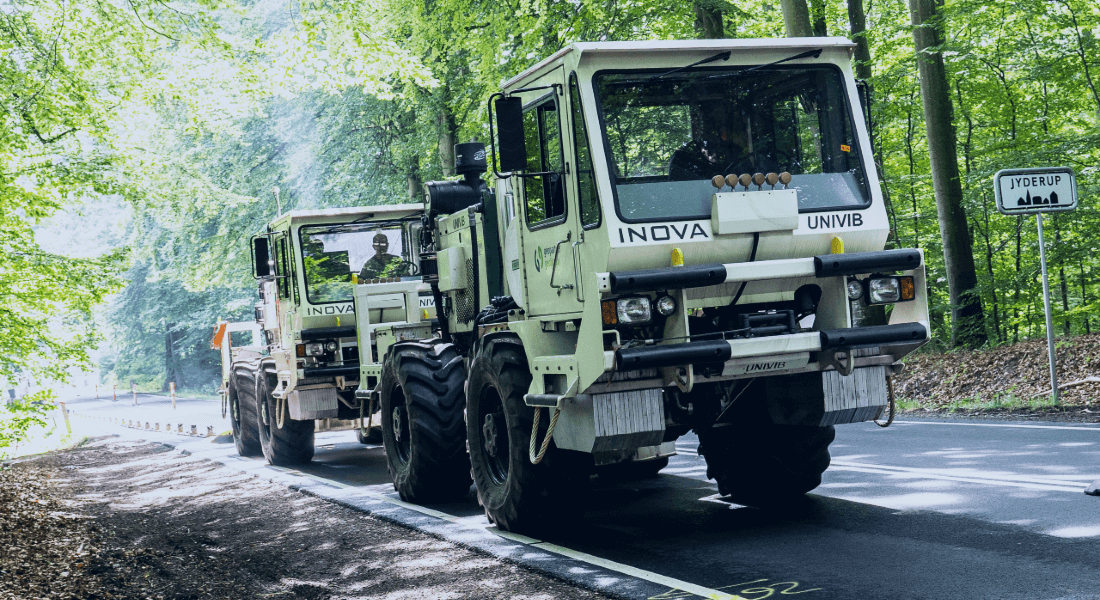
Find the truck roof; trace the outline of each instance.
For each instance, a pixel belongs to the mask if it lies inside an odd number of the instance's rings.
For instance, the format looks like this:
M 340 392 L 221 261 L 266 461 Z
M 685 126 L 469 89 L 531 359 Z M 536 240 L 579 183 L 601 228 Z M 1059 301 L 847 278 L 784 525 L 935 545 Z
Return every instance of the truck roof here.
M 275 227 L 285 221 L 296 221 L 304 219 L 316 220 L 328 217 L 338 218 L 340 220 L 362 218 L 369 215 L 377 215 L 383 218 L 396 216 L 401 213 L 415 214 L 424 210 L 424 205 L 420 203 L 409 203 L 407 204 L 380 205 L 308 210 L 296 210 L 286 212 L 272 221 L 270 226 Z
M 855 44 L 845 37 L 810 37 L 806 38 L 727 39 L 703 40 L 665 40 L 643 41 L 587 42 L 578 42 L 565 47 L 543 60 L 504 82 L 502 87 L 506 89 L 516 84 L 547 65 L 572 52 L 587 54 L 606 53 L 661 52 L 711 50 L 718 52 L 725 50 L 756 50 L 789 48 L 796 50 L 811 48 L 854 48 Z

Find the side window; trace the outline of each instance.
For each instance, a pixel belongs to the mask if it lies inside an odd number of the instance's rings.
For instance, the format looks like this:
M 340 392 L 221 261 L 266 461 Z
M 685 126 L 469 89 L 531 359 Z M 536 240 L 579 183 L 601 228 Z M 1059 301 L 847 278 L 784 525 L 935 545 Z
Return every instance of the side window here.
M 294 305 L 300 304 L 300 299 L 299 295 L 298 282 L 296 272 L 296 266 L 294 254 L 294 245 L 288 242 L 286 259 L 288 267 L 288 273 L 287 284 L 292 292 Z
M 275 260 L 277 272 L 280 277 L 278 283 L 279 296 L 283 298 L 289 298 L 290 294 L 291 278 L 289 277 L 290 271 L 288 263 L 288 256 L 285 236 L 280 236 L 275 244 Z
M 601 217 L 599 203 L 587 129 L 582 110 L 577 77 L 574 72 L 570 78 L 570 98 L 575 150 L 580 212 L 583 227 L 598 225 Z
M 564 215 L 565 211 L 565 201 L 562 152 L 562 142 L 557 104 L 552 95 L 549 99 L 527 109 L 524 115 L 524 132 L 527 150 L 527 172 L 550 174 L 524 178 L 525 193 L 528 225 L 532 225 Z

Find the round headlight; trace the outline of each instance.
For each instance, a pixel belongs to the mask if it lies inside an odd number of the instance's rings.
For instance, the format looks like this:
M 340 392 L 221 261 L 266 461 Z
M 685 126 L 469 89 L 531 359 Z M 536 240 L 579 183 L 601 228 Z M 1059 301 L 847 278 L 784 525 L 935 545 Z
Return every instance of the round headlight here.
M 326 351 L 331 352 L 335 352 L 337 349 L 337 343 L 334 341 L 330 341 L 326 343 L 325 347 Z
M 847 294 L 849 299 L 853 301 L 859 299 L 863 294 L 863 284 L 859 281 L 854 279 L 847 282 Z
M 656 301 L 655 306 L 657 312 L 666 317 L 671 315 L 675 312 L 676 306 L 675 300 L 670 296 L 663 296 Z

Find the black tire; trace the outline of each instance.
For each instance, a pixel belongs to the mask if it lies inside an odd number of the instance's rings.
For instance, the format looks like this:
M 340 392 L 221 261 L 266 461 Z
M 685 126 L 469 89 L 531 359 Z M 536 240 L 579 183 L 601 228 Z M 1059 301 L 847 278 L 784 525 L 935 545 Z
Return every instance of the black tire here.
M 380 382 L 383 444 L 386 450 L 387 464 L 395 489 L 404 501 L 419 503 L 447 502 L 465 498 L 469 493 L 471 482 L 463 417 L 465 405 L 464 385 L 466 372 L 462 357 L 452 345 L 437 340 L 422 342 L 402 342 L 393 346 L 388 353 Z
M 383 443 L 383 439 L 382 428 L 379 426 L 374 426 L 369 428 L 365 436 L 363 432 L 363 428 L 356 429 L 356 433 L 358 442 L 365 445 L 377 445 Z
M 255 395 L 255 371 L 248 368 L 241 367 L 234 370 L 229 379 L 228 388 L 228 399 L 229 411 L 235 445 L 239 455 L 247 457 L 262 456 L 262 451 L 257 424 L 257 407 Z
M 638 462 L 633 461 L 598 467 L 597 474 L 601 479 L 615 481 L 627 481 L 652 478 L 657 477 L 662 469 L 669 465 L 669 457 L 660 457 L 660 458 Z
M 276 400 L 269 391 L 276 383 L 274 373 L 261 372 L 256 381 L 256 395 L 260 409 L 257 414 L 259 437 L 263 453 L 269 464 L 280 466 L 291 466 L 309 463 L 314 456 L 314 432 L 315 428 L 313 420 L 293 420 L 286 414 L 281 430 L 277 425 L 276 412 Z
M 534 412 L 522 399 L 529 389 L 531 378 L 524 350 L 518 338 L 511 334 L 483 339 L 471 365 L 468 389 L 467 428 L 471 465 L 479 502 L 483 507 L 489 520 L 503 530 L 521 533 L 538 533 L 563 522 L 584 515 L 584 502 L 577 498 L 587 488 L 591 471 L 591 457 L 580 453 L 560 450 L 552 442 L 542 462 L 534 466 L 529 459 L 529 448 Z M 546 435 L 550 415 L 544 412 L 540 419 L 539 439 Z
M 720 494 L 739 504 L 761 508 L 779 508 L 789 505 L 820 485 L 823 474 L 831 462 L 828 447 L 835 438 L 834 426 L 818 427 L 776 425 L 765 415 L 757 417 L 723 427 L 709 428 L 699 432 L 700 450 L 707 460 L 707 477 L 717 481 Z

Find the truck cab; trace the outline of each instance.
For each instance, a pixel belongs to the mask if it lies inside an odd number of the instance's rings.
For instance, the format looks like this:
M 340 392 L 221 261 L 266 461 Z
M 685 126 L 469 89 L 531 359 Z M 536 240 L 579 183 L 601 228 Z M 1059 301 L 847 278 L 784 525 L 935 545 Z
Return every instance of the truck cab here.
M 250 238 L 253 273 L 259 283 L 259 300 L 255 306 L 255 324 L 262 330 L 260 351 L 224 368 L 223 390 L 234 409 L 234 432 L 240 430 L 247 451 L 256 454 L 260 447 L 271 462 L 292 464 L 312 458 L 312 433 L 315 419 L 355 420 L 369 415 L 370 406 L 355 394 L 375 355 L 373 328 L 382 323 L 401 323 L 435 310 L 430 295 L 420 300 L 419 235 L 424 206 L 416 204 L 294 211 L 279 216 L 262 232 Z M 361 337 L 357 327 L 357 306 L 363 322 L 374 324 Z M 289 437 L 287 443 L 270 443 L 282 436 Z

